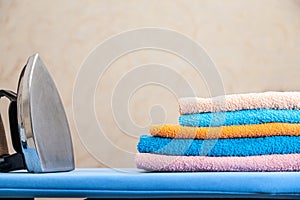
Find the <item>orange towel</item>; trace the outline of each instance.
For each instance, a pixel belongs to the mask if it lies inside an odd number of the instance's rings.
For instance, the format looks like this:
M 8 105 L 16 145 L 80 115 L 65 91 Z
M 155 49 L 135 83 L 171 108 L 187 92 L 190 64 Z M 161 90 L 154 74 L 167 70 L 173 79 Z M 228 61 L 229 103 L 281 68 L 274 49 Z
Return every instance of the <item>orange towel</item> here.
M 210 127 L 195 127 L 181 126 L 176 124 L 172 124 L 154 125 L 150 127 L 150 132 L 152 136 L 166 137 L 171 138 L 185 138 L 206 139 L 229 138 L 257 137 L 286 135 L 285 136 L 300 136 L 300 124 L 280 123 L 267 123 L 265 124 L 239 125 L 235 126 Z

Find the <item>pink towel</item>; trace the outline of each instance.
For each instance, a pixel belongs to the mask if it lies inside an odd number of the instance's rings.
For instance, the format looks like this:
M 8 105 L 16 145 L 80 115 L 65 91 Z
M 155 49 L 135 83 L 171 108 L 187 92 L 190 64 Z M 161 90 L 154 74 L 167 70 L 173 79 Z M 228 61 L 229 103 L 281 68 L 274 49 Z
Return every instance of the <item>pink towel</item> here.
M 226 111 L 231 111 L 249 109 L 300 109 L 300 92 L 266 92 L 262 93 L 235 94 L 234 94 L 209 98 L 203 98 L 191 97 L 183 98 L 179 99 L 179 109 L 181 115 L 188 114 L 207 112 Z
M 178 171 L 185 172 L 208 171 L 242 171 L 246 172 L 253 171 L 300 171 L 300 154 L 281 154 L 265 155 L 257 156 L 235 157 L 217 157 L 195 156 L 171 156 L 154 154 L 146 153 L 137 153 L 136 158 L 136 164 L 137 168 L 144 169 L 148 171 Z

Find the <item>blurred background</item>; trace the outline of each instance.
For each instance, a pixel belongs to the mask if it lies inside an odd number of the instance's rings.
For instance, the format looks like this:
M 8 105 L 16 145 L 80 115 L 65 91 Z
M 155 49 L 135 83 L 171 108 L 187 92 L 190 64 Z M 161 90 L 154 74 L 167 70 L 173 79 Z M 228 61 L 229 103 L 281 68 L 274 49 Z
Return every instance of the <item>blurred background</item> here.
M 156 27 L 170 29 L 186 35 L 203 46 L 215 64 L 222 78 L 226 94 L 237 93 L 273 91 L 295 91 L 300 90 L 300 83 L 298 74 L 300 67 L 300 0 L 185 0 L 77 0 L 71 1 L 35 0 L 0 0 L 0 87 L 5 89 L 16 90 L 19 75 L 28 57 L 35 53 L 39 53 L 53 78 L 56 84 L 65 107 L 71 130 L 77 167 L 103 167 L 108 165 L 94 156 L 80 139 L 80 135 L 86 133 L 78 133 L 74 119 L 72 104 L 72 95 L 77 74 L 83 62 L 96 46 L 113 35 L 132 29 L 147 27 Z M 190 65 L 174 55 L 152 50 L 142 50 L 123 56 L 111 65 L 110 69 L 99 83 L 95 92 L 95 113 L 101 113 L 106 112 L 110 105 L 105 105 L 96 100 L 98 95 L 110 95 L 115 85 L 127 71 L 145 63 L 160 63 L 168 66 L 180 74 L 196 89 L 197 96 L 208 97 L 210 93 L 204 78 L 215 78 L 213 77 L 202 77 L 195 74 Z M 176 123 L 179 115 L 176 97 L 162 87 L 152 86 L 145 86 L 135 93 L 128 102 L 128 107 L 131 119 L 139 127 L 148 128 L 153 121 L 157 123 Z M 105 133 L 110 139 L 111 144 L 131 153 L 135 153 L 139 134 L 144 134 L 144 132 L 135 132 L 130 140 L 118 130 L 116 122 L 103 122 L 111 129 L 110 133 Z M 100 154 L 106 154 L 108 159 L 121 160 L 117 167 L 134 167 L 134 163 L 131 159 L 121 158 L 108 150 L 104 152 L 95 152 Z M 149 113 L 153 105 L 160 104 L 165 112 L 159 120 L 153 119 Z M 8 101 L 3 99 L 1 103 L 1 111 L 7 131 L 8 127 L 7 111 Z M 98 140 L 98 145 L 103 146 L 107 141 Z M 98 121 L 104 120 L 100 115 Z M 90 119 L 86 119 L 87 126 Z

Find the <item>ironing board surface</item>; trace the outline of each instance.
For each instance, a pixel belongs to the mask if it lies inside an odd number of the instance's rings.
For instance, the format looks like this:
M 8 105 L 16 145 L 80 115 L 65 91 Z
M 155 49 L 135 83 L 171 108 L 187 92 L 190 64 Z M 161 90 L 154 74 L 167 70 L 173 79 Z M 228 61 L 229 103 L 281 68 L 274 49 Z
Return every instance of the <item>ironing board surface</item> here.
M 71 172 L 35 174 L 19 171 L 20 172 L 4 173 L 0 173 L 0 195 L 2 198 L 7 197 L 12 197 L 16 198 L 23 197 L 66 197 L 107 198 L 121 197 L 128 198 L 167 198 L 180 197 L 184 198 L 207 197 L 248 197 L 246 198 L 277 197 L 290 198 L 300 197 L 300 172 L 233 172 L 221 172 L 217 173 L 208 172 L 186 173 L 164 173 L 146 172 L 141 170 L 131 169 L 85 168 L 87 169 L 77 169 Z

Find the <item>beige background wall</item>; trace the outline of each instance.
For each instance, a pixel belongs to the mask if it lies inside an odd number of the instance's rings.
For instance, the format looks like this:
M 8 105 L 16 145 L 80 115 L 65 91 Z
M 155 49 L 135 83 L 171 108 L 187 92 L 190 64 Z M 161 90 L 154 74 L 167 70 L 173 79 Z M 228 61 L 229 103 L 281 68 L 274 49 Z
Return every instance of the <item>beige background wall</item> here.
M 127 30 L 145 27 L 159 27 L 172 29 L 188 36 L 201 44 L 207 51 L 216 64 L 223 80 L 226 93 L 257 92 L 272 90 L 282 91 L 291 90 L 300 90 L 299 72 L 300 66 L 300 0 L 206 0 L 192 1 L 167 0 L 147 1 L 140 0 L 60 1 L 38 1 L 22 0 L 16 1 L 0 0 L 0 87 L 15 90 L 20 71 L 26 61 L 27 57 L 37 52 L 41 55 L 56 83 L 66 109 L 71 128 L 75 151 L 77 167 L 97 167 L 104 166 L 90 155 L 85 149 L 80 141 L 73 117 L 72 102 L 72 93 L 77 73 L 83 61 L 96 45 L 111 36 Z M 193 71 L 189 70 L 189 66 L 177 57 L 162 52 L 152 51 L 141 51 L 125 56 L 114 63 L 108 75 L 103 80 L 105 87 L 97 90 L 96 94 L 110 94 L 114 86 L 113 80 L 117 81 L 128 70 L 137 65 L 151 62 L 162 63 L 174 68 L 196 88 L 199 96 L 208 96 L 208 91 L 202 78 L 194 75 Z M 178 114 L 176 98 L 161 88 L 153 87 L 144 87 L 130 102 L 130 112 L 136 124 L 147 128 L 149 121 L 148 110 L 153 103 L 161 103 L 168 112 L 165 121 L 176 123 Z M 126 138 L 120 135 L 112 138 L 112 142 L 117 145 L 122 145 L 123 149 L 135 153 L 135 142 L 126 142 Z M 105 110 L 106 106 L 96 104 L 96 113 Z M 7 101 L 2 100 L 1 113 L 6 112 Z M 115 124 L 110 125 L 112 136 L 117 130 Z M 116 155 L 108 155 L 112 159 L 121 159 Z M 132 160 L 128 159 L 129 165 L 134 166 Z M 6 128 L 8 122 L 5 117 Z M 104 141 L 99 141 L 100 146 Z M 86 119 L 87 125 L 90 119 Z

